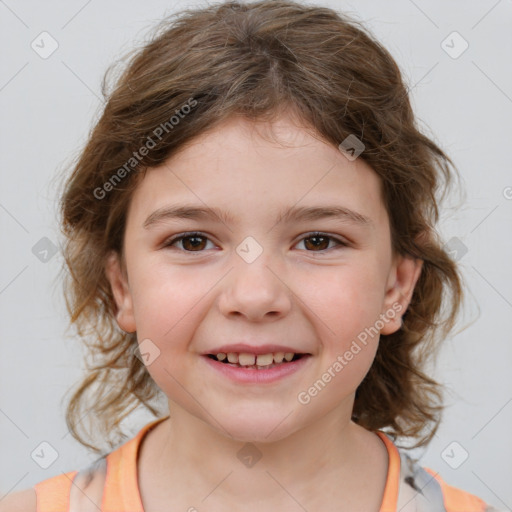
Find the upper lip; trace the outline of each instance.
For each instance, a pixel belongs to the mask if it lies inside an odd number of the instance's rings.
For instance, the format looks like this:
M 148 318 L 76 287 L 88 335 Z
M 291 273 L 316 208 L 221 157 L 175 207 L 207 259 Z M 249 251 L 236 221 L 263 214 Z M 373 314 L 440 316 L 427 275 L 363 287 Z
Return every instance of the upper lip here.
M 211 354 L 215 355 L 219 353 L 247 353 L 257 355 L 280 352 L 287 353 L 305 354 L 308 353 L 288 346 L 273 344 L 269 344 L 253 346 L 246 344 L 241 343 L 237 344 L 227 344 L 212 348 L 202 354 L 207 355 Z

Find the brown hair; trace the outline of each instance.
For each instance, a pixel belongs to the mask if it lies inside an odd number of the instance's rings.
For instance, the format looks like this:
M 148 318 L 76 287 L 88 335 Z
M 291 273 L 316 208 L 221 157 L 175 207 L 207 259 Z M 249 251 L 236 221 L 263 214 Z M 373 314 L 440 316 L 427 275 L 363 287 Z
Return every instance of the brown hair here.
M 194 137 L 234 114 L 253 120 L 270 120 L 286 109 L 335 147 L 352 134 L 365 143 L 362 157 L 381 178 L 384 202 L 390 218 L 393 251 L 424 260 L 423 269 L 400 330 L 382 338 L 373 365 L 357 390 L 352 419 L 369 430 L 386 429 L 392 435 L 418 439 L 416 446 L 428 443 L 438 428 L 442 406 L 441 386 L 424 372 L 424 365 L 454 325 L 462 297 L 461 278 L 434 228 L 439 216 L 437 194 L 452 182 L 452 160 L 430 139 L 419 131 L 399 68 L 387 50 L 359 22 L 326 8 L 308 6 L 290 1 L 261 1 L 253 3 L 229 2 L 196 10 L 186 10 L 164 19 L 151 40 L 131 54 L 112 91 L 106 89 L 112 66 L 104 76 L 103 89 L 106 105 L 66 183 L 61 202 L 62 227 L 65 238 L 65 297 L 70 316 L 94 361 L 88 364 L 87 374 L 73 394 L 67 407 L 67 424 L 75 439 L 98 452 L 90 433 L 80 434 L 84 412 L 95 425 L 90 431 L 101 432 L 113 448 L 113 434 L 121 432 L 120 422 L 141 404 L 158 416 L 154 399 L 163 396 L 142 363 L 132 355 L 137 343 L 136 334 L 122 331 L 115 320 L 116 306 L 104 269 L 110 250 L 122 255 L 125 218 L 131 194 L 148 169 L 162 163 Z

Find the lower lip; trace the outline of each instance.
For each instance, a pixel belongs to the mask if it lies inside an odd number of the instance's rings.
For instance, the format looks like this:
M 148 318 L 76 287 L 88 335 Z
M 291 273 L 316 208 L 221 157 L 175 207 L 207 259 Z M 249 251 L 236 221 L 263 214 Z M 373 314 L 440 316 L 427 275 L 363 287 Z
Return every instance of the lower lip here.
M 306 365 L 311 357 L 310 355 L 304 355 L 298 360 L 278 365 L 268 369 L 248 369 L 240 367 L 235 367 L 225 363 L 222 363 L 207 356 L 202 356 L 212 368 L 232 380 L 239 383 L 272 383 L 284 378 L 298 371 Z

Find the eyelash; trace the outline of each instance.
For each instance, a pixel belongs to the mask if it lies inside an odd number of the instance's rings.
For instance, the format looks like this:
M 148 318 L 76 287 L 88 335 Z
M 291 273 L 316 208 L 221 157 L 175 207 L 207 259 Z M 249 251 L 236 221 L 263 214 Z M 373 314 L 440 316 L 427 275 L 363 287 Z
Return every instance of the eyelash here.
M 321 254 L 334 249 L 338 249 L 350 246 L 347 242 L 322 232 L 312 232 L 307 234 L 307 236 L 303 237 L 299 242 L 309 238 L 320 237 L 327 238 L 336 242 L 338 246 L 333 248 L 320 250 L 321 251 L 307 251 L 305 252 L 319 253 Z M 187 238 L 199 237 L 202 238 L 209 239 L 204 233 L 200 232 L 189 232 L 180 234 L 169 239 L 164 242 L 163 247 L 170 247 L 177 242 Z M 180 251 L 193 254 L 194 253 L 201 253 L 206 250 L 192 251 L 188 251 L 183 249 Z

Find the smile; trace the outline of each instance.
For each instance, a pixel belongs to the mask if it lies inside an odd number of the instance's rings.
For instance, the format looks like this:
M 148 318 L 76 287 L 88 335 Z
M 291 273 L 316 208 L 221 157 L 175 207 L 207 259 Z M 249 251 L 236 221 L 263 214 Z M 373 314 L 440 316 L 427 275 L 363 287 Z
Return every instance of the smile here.
M 207 356 L 225 364 L 236 367 L 243 367 L 248 369 L 259 370 L 269 369 L 278 365 L 298 360 L 306 354 L 302 354 L 290 352 L 285 353 L 281 352 L 262 354 L 257 355 L 249 353 L 222 353 L 215 354 L 210 354 Z
M 311 358 L 311 354 L 287 353 L 278 352 L 265 354 L 231 353 L 206 354 L 202 357 L 208 364 L 212 368 L 226 377 L 237 382 L 244 383 L 270 383 L 281 379 L 296 372 L 300 369 L 304 367 Z

